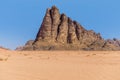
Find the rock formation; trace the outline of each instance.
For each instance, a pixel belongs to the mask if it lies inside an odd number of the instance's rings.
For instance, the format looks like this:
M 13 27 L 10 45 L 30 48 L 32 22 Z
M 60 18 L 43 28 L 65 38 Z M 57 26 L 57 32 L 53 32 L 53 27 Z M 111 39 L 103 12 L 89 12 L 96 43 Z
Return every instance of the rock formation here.
M 115 38 L 111 39 L 113 40 L 110 39 L 106 40 L 107 43 L 112 44 L 118 47 L 120 47 L 120 40 L 119 40 Z
M 24 45 L 26 46 L 20 46 L 15 49 L 16 51 L 27 50 L 33 50 L 33 46 L 32 48 L 33 45 L 32 45 L 34 41 L 35 40 L 31 40 L 27 41 L 28 42 Z
M 39 31 L 36 37 L 36 39 L 28 44 L 26 44 L 23 48 L 23 50 L 118 50 L 118 46 L 111 44 L 103 39 L 100 34 L 101 33 L 96 33 L 92 30 L 87 30 L 81 26 L 78 22 L 74 21 L 68 17 L 64 14 L 60 14 L 58 9 L 54 6 L 50 9 L 48 8 L 47 10 L 41 26 L 40 27 Z

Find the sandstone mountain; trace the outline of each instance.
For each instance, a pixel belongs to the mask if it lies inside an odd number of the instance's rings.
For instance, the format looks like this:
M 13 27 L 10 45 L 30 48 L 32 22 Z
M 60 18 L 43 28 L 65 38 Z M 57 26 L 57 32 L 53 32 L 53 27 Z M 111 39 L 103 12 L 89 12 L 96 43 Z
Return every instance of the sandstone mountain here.
M 23 48 L 22 46 L 22 50 L 119 50 L 119 47 L 105 40 L 101 37 L 100 33 L 96 33 L 92 30 L 87 30 L 81 25 L 76 21 L 74 21 L 68 17 L 64 14 L 60 14 L 59 10 L 55 7 L 57 6 L 54 6 L 50 9 L 49 7 L 47 10 L 42 23 L 41 25 L 38 33 L 35 40 L 33 41 L 28 41 L 26 45 Z

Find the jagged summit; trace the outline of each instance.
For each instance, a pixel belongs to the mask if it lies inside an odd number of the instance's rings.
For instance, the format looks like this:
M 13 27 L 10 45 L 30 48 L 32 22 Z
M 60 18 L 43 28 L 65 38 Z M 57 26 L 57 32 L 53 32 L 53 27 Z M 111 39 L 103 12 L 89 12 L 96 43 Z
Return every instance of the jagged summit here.
M 76 21 L 74 21 L 68 17 L 64 14 L 60 14 L 59 10 L 56 6 L 52 6 L 52 8 L 48 8 L 44 17 L 43 21 L 41 25 L 38 33 L 36 37 L 36 38 L 31 45 L 24 46 L 23 50 L 82 50 L 80 49 L 85 50 L 114 50 L 118 49 L 115 45 L 107 43 L 101 36 L 100 33 L 96 33 L 92 30 L 87 30 Z

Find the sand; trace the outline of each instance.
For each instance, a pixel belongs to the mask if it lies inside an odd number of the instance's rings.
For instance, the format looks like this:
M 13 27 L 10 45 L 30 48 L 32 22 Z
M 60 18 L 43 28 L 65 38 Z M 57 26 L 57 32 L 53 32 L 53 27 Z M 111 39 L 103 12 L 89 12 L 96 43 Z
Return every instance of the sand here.
M 120 80 L 120 52 L 118 51 L 8 51 L 0 50 L 0 80 Z

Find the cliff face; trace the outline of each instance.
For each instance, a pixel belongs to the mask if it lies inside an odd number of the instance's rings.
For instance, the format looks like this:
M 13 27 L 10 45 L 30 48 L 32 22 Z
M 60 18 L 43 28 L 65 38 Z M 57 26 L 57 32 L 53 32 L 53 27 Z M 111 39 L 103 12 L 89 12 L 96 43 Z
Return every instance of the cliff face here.
M 41 26 L 35 40 L 34 41 L 31 45 L 28 45 L 23 48 L 23 50 L 82 50 L 80 49 L 85 50 L 114 50 L 119 49 L 116 46 L 108 43 L 103 39 L 99 33 L 98 34 L 91 30 L 87 30 L 82 27 L 78 22 L 72 20 L 64 14 L 60 14 L 58 9 L 54 6 L 50 9 L 47 9 L 46 13 Z

